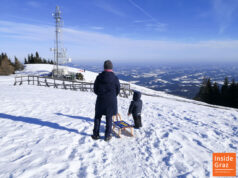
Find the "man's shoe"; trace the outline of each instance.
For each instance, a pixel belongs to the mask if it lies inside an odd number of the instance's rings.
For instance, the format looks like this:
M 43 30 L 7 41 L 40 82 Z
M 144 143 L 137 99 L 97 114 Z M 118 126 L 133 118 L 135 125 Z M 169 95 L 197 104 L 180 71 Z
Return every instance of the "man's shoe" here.
M 97 136 L 91 135 L 92 139 L 96 140 L 100 139 L 100 136 Z
M 107 141 L 111 140 L 112 136 L 108 136 L 107 138 L 106 136 L 104 140 Z

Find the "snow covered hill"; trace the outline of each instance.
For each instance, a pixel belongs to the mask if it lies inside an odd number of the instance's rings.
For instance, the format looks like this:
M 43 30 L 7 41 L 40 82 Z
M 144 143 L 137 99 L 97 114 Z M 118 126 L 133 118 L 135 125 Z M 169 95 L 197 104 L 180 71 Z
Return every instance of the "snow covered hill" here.
M 92 133 L 95 103 L 96 97 L 93 93 L 41 87 L 24 84 L 20 86 L 13 86 L 14 80 L 14 75 L 9 76 L 0 76 L 0 157 L 0 177 L 18 177 L 22 178 L 31 177 L 106 177 L 126 177 L 130 178 L 147 177 L 212 177 L 212 152 L 238 152 L 238 110 L 220 107 L 215 108 L 208 105 L 180 98 L 134 85 L 131 86 L 149 94 L 155 94 L 163 97 L 141 96 L 144 104 L 142 119 L 143 128 L 135 131 L 135 137 L 129 137 L 125 135 L 121 138 L 114 137 L 109 143 L 103 140 L 93 141 L 90 136 Z M 132 118 L 127 116 L 127 112 L 131 98 L 118 98 L 119 111 L 125 120 L 132 124 Z M 51 70 L 52 66 L 43 64 L 41 65 L 28 65 L 24 71 L 18 74 L 43 73 Z M 84 74 L 87 81 L 93 81 L 97 74 L 86 70 Z M 105 121 L 103 117 L 101 128 L 101 137 L 105 134 Z

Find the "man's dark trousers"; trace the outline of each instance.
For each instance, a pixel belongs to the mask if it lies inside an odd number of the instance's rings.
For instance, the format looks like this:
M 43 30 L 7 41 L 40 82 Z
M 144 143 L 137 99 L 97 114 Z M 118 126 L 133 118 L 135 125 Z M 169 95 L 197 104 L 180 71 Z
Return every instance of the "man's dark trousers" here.
M 97 114 L 95 115 L 94 124 L 93 135 L 95 136 L 99 136 L 100 125 L 102 116 L 101 114 Z M 106 115 L 106 125 L 105 136 L 106 138 L 110 136 L 112 131 L 112 115 Z

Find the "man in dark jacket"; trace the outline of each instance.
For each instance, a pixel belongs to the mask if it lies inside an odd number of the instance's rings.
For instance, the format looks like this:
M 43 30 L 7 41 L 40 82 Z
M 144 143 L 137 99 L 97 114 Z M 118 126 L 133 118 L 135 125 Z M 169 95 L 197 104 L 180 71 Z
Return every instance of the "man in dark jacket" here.
M 141 98 L 140 100 L 141 96 L 141 93 L 137 91 L 134 91 L 133 98 L 133 102 L 132 100 L 129 108 L 128 115 L 132 114 L 134 121 L 135 126 L 133 127 L 138 128 L 142 127 L 141 118 L 142 102 Z
M 104 62 L 104 71 L 98 75 L 94 83 L 94 92 L 97 96 L 95 111 L 94 127 L 93 132 L 92 138 L 96 140 L 100 138 L 99 136 L 100 124 L 102 115 L 106 115 L 106 124 L 105 137 L 105 141 L 109 141 L 111 139 L 112 125 L 112 116 L 117 114 L 117 95 L 119 94 L 120 90 L 120 84 L 118 79 L 116 75 L 112 72 L 113 67 L 112 62 L 108 60 Z

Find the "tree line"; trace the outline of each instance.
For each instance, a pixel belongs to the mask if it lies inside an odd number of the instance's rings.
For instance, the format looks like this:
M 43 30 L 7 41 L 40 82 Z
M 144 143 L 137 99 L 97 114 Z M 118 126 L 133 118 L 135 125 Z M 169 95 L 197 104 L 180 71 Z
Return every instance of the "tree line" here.
M 0 56 L 0 75 L 8 75 L 13 74 L 16 72 L 14 71 L 22 70 L 24 69 L 24 65 L 19 61 L 17 57 L 14 57 L 14 62 L 11 61 L 11 60 L 6 53 L 1 53 Z M 38 52 L 36 52 L 34 56 L 32 53 L 28 55 L 28 57 L 24 59 L 24 64 L 37 64 L 35 63 L 42 64 L 53 64 L 55 63 L 51 60 L 47 60 L 45 59 L 40 57 Z
M 200 101 L 206 102 L 206 103 L 224 106 L 238 108 L 238 83 L 236 83 L 234 79 L 230 83 L 227 77 L 226 77 L 223 84 L 221 87 L 215 82 L 211 82 L 210 78 L 204 78 L 202 84 L 199 91 L 195 97 L 194 99 Z
M 36 52 L 34 56 L 32 53 L 28 55 L 28 57 L 24 59 L 24 64 L 53 64 L 55 63 L 51 60 L 47 60 L 43 58 L 40 57 L 38 52 Z
M 22 70 L 24 69 L 24 65 L 19 61 L 17 57 L 14 57 L 14 61 L 13 63 L 9 57 L 8 57 L 6 53 L 1 53 L 0 56 L 0 75 L 8 75 L 16 73 L 14 72 L 18 70 Z

